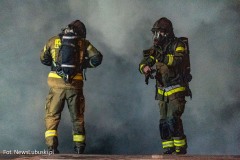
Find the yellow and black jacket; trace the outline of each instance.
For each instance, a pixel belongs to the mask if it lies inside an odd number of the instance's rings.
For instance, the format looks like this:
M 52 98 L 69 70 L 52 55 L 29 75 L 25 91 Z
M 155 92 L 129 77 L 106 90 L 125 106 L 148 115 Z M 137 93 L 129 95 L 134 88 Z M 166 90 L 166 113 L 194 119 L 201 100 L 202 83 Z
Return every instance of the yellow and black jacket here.
M 74 89 L 82 88 L 83 84 L 83 72 L 81 69 L 79 72 L 74 78 L 72 83 L 70 84 L 65 84 L 64 80 L 56 73 L 56 68 L 55 66 L 59 52 L 59 51 L 61 44 L 61 40 L 60 36 L 55 36 L 51 38 L 50 38 L 41 51 L 40 58 L 40 60 L 44 65 L 51 66 L 51 70 L 48 76 L 48 85 L 51 87 L 59 88 Z M 87 40 L 83 38 L 79 40 L 80 52 L 79 61 L 83 66 L 83 68 L 92 68 L 96 67 L 101 64 L 103 55 Z M 92 63 L 92 61 L 96 61 L 96 59 L 98 63 Z
M 158 100 L 165 96 L 177 96 L 178 94 L 179 93 L 184 94 L 186 87 L 184 86 L 182 72 L 183 74 L 183 64 L 186 51 L 185 52 L 186 47 L 185 43 L 180 40 L 181 39 L 175 38 L 174 38 L 162 47 L 160 46 L 154 46 L 147 50 L 143 50 L 143 58 L 140 64 L 139 65 L 139 70 L 143 75 L 143 68 L 147 65 L 150 67 L 156 66 L 156 99 Z

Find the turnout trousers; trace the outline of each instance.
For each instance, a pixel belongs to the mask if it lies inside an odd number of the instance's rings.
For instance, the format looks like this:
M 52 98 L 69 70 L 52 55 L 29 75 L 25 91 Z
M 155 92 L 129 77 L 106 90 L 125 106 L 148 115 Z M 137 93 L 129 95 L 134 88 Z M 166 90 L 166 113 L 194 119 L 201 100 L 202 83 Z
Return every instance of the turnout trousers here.
M 181 117 L 184 111 L 186 102 L 185 99 L 185 95 L 180 92 L 178 93 L 174 93 L 173 95 L 169 96 L 162 96 L 161 100 L 159 101 L 160 117 L 159 127 L 161 139 L 162 139 L 162 146 L 164 150 L 171 153 L 176 152 L 174 153 L 184 154 L 186 153 L 187 145 L 186 136 L 185 136 L 182 122 Z
M 58 127 L 61 117 L 61 113 L 64 107 L 65 102 L 67 102 L 68 108 L 70 113 L 71 119 L 73 126 L 73 132 L 72 130 L 73 137 L 73 141 L 75 144 L 75 146 L 85 146 L 85 136 L 84 119 L 85 101 L 83 93 L 83 89 L 64 89 L 60 88 L 50 87 L 49 93 L 46 99 L 45 112 L 45 123 L 46 127 L 45 138 L 47 146 L 57 148 L 58 144 L 58 136 L 57 131 Z

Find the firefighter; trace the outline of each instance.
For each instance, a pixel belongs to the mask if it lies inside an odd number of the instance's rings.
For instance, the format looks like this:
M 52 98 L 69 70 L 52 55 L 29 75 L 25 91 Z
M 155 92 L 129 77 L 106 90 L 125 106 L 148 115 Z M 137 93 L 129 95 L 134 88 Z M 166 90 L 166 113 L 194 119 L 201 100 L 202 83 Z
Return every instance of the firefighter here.
M 186 136 L 185 136 L 182 122 L 181 117 L 184 111 L 186 101 L 184 96 L 190 96 L 190 90 L 188 84 L 191 78 L 190 74 L 186 74 L 185 68 L 189 68 L 190 66 L 186 67 L 185 62 L 188 56 L 186 51 L 188 47 L 184 41 L 179 38 L 175 37 L 172 24 L 170 20 L 164 17 L 162 17 L 154 23 L 153 27 L 151 30 L 153 34 L 153 46 L 149 49 L 143 51 L 143 58 L 139 65 L 139 71 L 144 74 L 148 79 L 155 70 L 156 74 L 155 76 L 156 80 L 156 94 L 155 99 L 159 100 L 160 118 L 159 124 L 160 136 L 162 140 L 163 154 L 187 154 L 187 145 Z M 156 66 L 156 69 L 153 69 L 154 65 Z M 186 81 L 186 77 L 189 79 Z
M 46 143 L 48 150 L 55 153 L 59 153 L 58 148 L 58 133 L 57 131 L 65 101 L 67 102 L 68 107 L 70 114 L 73 127 L 72 133 L 73 137 L 74 149 L 76 153 L 81 154 L 84 152 L 85 146 L 85 132 L 84 121 L 85 99 L 83 93 L 83 70 L 86 68 L 94 68 L 101 64 L 103 55 L 86 39 L 86 29 L 84 24 L 79 20 L 75 20 L 68 25 L 63 29 L 61 33 L 49 39 L 42 50 L 40 56 L 40 60 L 43 65 L 51 66 L 51 70 L 48 76 L 48 85 L 50 89 L 48 95 L 46 99 L 45 110 L 45 122 L 46 128 L 45 137 Z M 60 67 L 57 65 L 58 56 L 61 46 L 62 38 L 65 32 L 70 30 L 72 31 L 78 36 L 79 54 L 79 58 L 77 62 L 79 66 L 77 73 L 72 79 L 71 83 L 67 83 L 58 73 Z

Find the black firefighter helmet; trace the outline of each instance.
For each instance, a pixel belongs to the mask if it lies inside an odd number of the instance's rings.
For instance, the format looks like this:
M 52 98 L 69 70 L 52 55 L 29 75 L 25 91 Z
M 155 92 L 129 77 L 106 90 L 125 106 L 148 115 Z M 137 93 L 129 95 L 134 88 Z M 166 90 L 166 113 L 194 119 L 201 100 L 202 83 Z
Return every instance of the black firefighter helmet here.
M 84 23 L 79 20 L 76 20 L 74 21 L 69 24 L 68 24 L 67 28 L 72 29 L 76 34 L 77 32 L 77 35 L 83 38 L 86 38 L 86 28 L 84 24 Z
M 153 34 L 154 45 L 155 44 L 160 44 L 164 43 L 167 39 L 175 37 L 173 30 L 172 22 L 168 19 L 165 17 L 163 17 L 161 18 L 155 22 L 151 30 Z

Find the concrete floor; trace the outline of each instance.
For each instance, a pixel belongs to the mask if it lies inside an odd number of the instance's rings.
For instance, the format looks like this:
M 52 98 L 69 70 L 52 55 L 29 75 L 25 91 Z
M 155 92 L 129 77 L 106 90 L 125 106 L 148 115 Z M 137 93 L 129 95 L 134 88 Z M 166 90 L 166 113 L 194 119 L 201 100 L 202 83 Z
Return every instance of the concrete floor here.
M 43 159 L 50 160 L 59 160 L 64 159 L 73 160 L 77 159 L 96 160 L 240 160 L 240 155 L 183 155 L 179 156 L 171 155 L 89 155 L 85 154 L 81 155 L 73 154 L 65 154 L 45 155 L 28 155 L 12 154 L 6 155 L 8 154 L 0 154 L 0 159 L 5 159 L 24 160 L 45 160 Z

